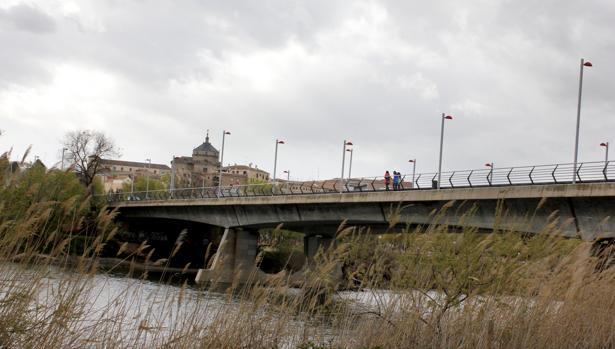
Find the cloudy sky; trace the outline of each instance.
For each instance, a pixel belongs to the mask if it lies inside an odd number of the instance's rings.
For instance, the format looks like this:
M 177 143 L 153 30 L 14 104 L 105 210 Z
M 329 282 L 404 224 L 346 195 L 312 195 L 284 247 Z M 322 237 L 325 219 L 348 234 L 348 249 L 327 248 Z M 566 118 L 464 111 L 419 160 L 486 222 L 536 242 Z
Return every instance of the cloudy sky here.
M 223 128 L 233 132 L 226 142 L 225 163 L 253 163 L 271 171 L 276 137 L 287 141 L 279 150 L 279 171 L 289 169 L 293 178 L 339 177 L 343 139 L 350 139 L 355 145 L 353 175 L 380 175 L 385 169 L 411 172 L 407 159 L 418 158 L 418 171 L 435 171 L 438 157 L 440 113 L 445 112 L 455 116 L 445 127 L 444 169 L 482 168 L 484 163 L 494 161 L 497 167 L 572 161 L 573 155 L 580 57 L 585 57 L 595 65 L 585 71 L 580 150 L 580 161 L 602 160 L 604 154 L 598 143 L 615 139 L 615 1 L 526 0 L 424 1 L 407 0 L 357 1 L 318 0 L 200 1 L 125 0 L 31 1 L 0 0 L 0 151 L 13 147 L 16 158 L 31 144 L 33 153 L 49 163 L 59 161 L 62 137 L 68 130 L 97 129 L 111 136 L 122 152 L 122 159 L 140 161 L 151 157 L 154 163 L 168 163 L 173 155 L 189 155 L 211 129 L 211 142 L 219 148 Z

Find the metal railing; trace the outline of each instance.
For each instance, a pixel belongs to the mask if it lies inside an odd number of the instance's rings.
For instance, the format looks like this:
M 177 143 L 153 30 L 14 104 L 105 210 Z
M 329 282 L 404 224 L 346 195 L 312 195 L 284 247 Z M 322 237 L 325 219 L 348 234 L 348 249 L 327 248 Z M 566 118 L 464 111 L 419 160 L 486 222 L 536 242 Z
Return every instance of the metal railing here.
M 154 200 L 214 199 L 234 197 L 247 197 L 289 195 L 334 194 L 366 192 L 434 189 L 437 185 L 437 172 L 416 174 L 414 181 L 411 175 L 400 175 L 398 185 L 394 187 L 394 181 L 392 177 L 388 187 L 383 176 L 345 179 L 340 179 L 305 181 L 288 181 L 273 183 L 216 187 L 184 188 L 169 190 L 157 190 L 151 191 L 111 193 L 104 195 L 107 202 L 116 202 Z M 560 184 L 571 184 L 573 173 L 578 183 L 615 181 L 615 164 L 608 162 L 593 162 L 579 163 L 575 171 L 572 164 L 558 164 L 486 169 L 467 170 L 443 172 L 442 177 L 441 189 L 499 186 Z

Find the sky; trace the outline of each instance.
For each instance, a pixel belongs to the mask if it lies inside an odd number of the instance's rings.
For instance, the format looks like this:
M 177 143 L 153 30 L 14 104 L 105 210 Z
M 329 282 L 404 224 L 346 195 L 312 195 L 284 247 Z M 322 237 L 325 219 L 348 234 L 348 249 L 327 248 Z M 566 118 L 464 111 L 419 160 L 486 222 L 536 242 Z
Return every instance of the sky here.
M 220 148 L 223 129 L 232 133 L 226 138 L 224 164 L 253 164 L 272 172 L 276 138 L 286 141 L 278 150 L 278 178 L 288 169 L 293 180 L 340 177 L 343 140 L 350 140 L 354 145 L 352 176 L 378 176 L 386 170 L 411 173 L 410 159 L 417 159 L 417 172 L 437 171 L 441 112 L 454 116 L 445 126 L 443 170 L 482 168 L 489 161 L 499 167 L 573 162 L 580 61 L 582 56 L 594 64 L 584 72 L 579 161 L 600 161 L 605 157 L 600 142 L 615 142 L 615 1 L 525 0 L 420 1 L 410 0 L 355 1 L 319 0 L 200 1 L 124 0 L 34 1 L 0 0 L 0 152 L 13 148 L 12 156 L 17 159 L 32 144 L 31 157 L 38 156 L 49 165 L 60 161 L 63 136 L 70 131 L 88 129 L 102 131 L 112 139 L 121 151 L 121 159 L 169 164 L 172 156 L 190 156 L 192 149 L 203 142 L 208 129 L 213 146 Z

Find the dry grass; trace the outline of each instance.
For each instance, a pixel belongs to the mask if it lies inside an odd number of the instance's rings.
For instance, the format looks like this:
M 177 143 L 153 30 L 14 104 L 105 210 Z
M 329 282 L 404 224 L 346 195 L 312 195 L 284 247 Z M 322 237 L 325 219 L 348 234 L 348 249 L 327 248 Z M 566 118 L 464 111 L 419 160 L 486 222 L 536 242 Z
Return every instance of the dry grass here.
M 84 191 L 66 195 L 57 185 L 66 185 L 66 180 L 54 181 L 53 176 L 64 178 L 61 173 L 47 173 L 35 178 L 24 175 L 14 176 L 3 172 L 0 203 L 0 347 L 13 348 L 428 348 L 603 348 L 615 346 L 615 272 L 589 253 L 590 244 L 563 239 L 547 233 L 528 239 L 514 233 L 480 234 L 472 230 L 451 234 L 446 226 L 435 225 L 411 230 L 399 235 L 378 238 L 349 229 L 342 232 L 336 249 L 320 256 L 318 264 L 307 275 L 302 289 L 289 289 L 285 274 L 277 275 L 265 283 L 246 287 L 233 287 L 219 293 L 200 288 L 151 283 L 138 278 L 120 279 L 98 272 L 96 258 L 115 232 L 113 223 L 114 213 L 101 209 L 92 214 L 90 201 Z M 340 264 L 344 264 L 350 283 L 360 289 L 354 293 L 335 291 L 330 276 Z M 78 252 L 81 257 L 77 263 L 69 263 L 69 256 Z M 365 296 L 370 301 L 356 302 L 350 296 Z

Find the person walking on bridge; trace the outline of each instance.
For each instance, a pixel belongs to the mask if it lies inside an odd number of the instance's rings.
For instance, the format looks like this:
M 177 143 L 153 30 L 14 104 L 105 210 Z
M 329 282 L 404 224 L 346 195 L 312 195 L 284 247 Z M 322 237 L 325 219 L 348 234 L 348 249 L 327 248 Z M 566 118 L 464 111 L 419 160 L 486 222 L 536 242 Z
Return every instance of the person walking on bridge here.
M 400 173 L 396 171 L 393 171 L 393 190 L 399 190 L 400 177 Z
M 386 190 L 387 191 L 389 191 L 389 188 L 391 180 L 391 176 L 388 170 L 387 170 L 384 175 L 384 179 Z

